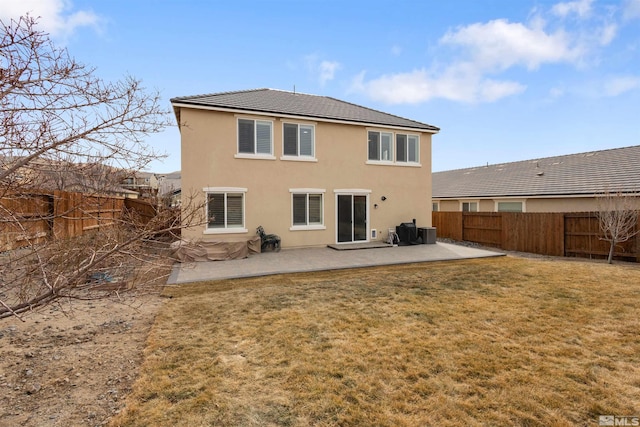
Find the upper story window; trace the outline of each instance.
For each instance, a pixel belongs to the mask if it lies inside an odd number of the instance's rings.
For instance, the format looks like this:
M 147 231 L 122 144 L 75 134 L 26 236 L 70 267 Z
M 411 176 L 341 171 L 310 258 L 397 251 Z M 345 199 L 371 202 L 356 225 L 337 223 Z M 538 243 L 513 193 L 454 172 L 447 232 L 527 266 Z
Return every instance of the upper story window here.
M 283 153 L 286 157 L 309 158 L 315 158 L 315 127 L 311 125 L 287 123 L 283 123 Z
M 389 132 L 372 131 L 368 131 L 368 161 L 373 163 L 377 162 L 386 163 L 411 164 L 419 165 L 419 135 L 395 133 L 395 145 L 394 142 L 394 134 Z
M 270 156 L 273 154 L 273 141 L 272 122 L 270 121 L 247 119 L 238 119 L 238 154 Z
M 417 135 L 403 134 L 396 134 L 396 161 L 398 162 L 419 163 L 419 138 Z
M 385 132 L 369 131 L 368 134 L 368 160 L 375 161 L 384 161 L 393 162 L 393 147 L 392 142 L 394 134 Z

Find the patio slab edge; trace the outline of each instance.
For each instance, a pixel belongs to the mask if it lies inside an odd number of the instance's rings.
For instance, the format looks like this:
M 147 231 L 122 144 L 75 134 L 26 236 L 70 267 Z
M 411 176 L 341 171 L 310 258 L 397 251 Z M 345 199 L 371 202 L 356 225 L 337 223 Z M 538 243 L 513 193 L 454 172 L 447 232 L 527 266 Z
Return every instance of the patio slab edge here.
M 444 243 L 437 243 L 430 249 L 424 248 L 413 251 L 409 249 L 400 250 L 396 247 L 383 248 L 373 251 L 367 249 L 344 251 L 336 251 L 327 247 L 321 248 L 291 249 L 275 253 L 260 254 L 237 260 L 186 263 L 174 265 L 167 284 L 172 285 L 210 281 L 235 279 L 294 273 L 327 271 L 395 265 L 497 257 L 505 256 L 505 253 L 467 247 Z M 390 255 L 386 258 L 383 254 Z

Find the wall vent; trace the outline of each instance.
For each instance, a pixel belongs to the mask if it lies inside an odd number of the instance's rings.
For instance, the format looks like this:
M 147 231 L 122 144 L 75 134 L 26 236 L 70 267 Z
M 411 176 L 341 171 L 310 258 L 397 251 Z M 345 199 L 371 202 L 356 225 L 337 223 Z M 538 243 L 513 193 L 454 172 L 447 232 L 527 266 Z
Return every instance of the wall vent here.
M 371 229 L 371 239 L 377 239 L 377 230 L 375 229 Z

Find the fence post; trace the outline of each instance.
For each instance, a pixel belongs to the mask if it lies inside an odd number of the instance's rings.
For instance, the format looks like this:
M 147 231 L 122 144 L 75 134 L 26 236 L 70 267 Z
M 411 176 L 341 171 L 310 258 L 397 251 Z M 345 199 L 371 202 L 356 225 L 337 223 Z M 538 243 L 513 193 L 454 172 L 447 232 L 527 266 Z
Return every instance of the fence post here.
M 66 224 L 66 220 L 63 216 L 63 214 L 67 209 L 67 200 L 63 192 L 59 190 L 55 190 L 53 204 L 54 202 L 53 215 L 53 239 L 63 239 L 68 237 L 68 232 Z

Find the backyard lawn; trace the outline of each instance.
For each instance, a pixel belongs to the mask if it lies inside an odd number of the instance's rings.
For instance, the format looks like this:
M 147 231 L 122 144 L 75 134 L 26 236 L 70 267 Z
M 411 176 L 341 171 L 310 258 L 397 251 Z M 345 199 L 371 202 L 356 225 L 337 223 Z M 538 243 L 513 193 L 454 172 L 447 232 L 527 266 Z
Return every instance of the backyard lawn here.
M 111 426 L 471 426 L 478 425 L 573 426 L 598 425 L 598 415 L 637 415 L 640 411 L 640 267 L 633 265 L 609 265 L 584 261 L 531 259 L 510 257 L 286 275 L 182 285 L 164 290 L 167 297 L 151 331 L 140 376 L 124 410 L 112 421 Z

